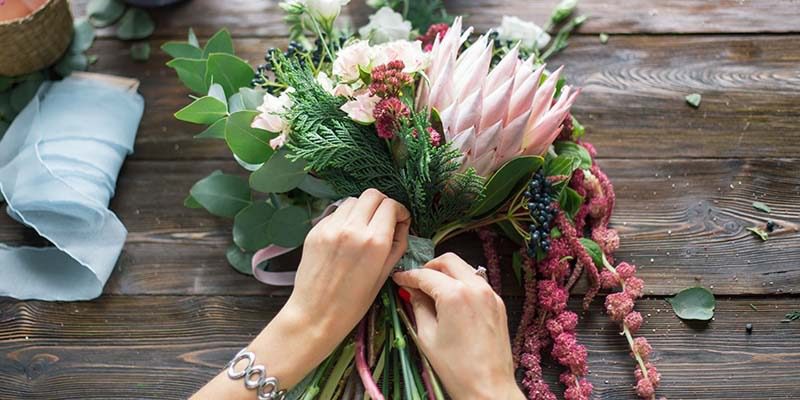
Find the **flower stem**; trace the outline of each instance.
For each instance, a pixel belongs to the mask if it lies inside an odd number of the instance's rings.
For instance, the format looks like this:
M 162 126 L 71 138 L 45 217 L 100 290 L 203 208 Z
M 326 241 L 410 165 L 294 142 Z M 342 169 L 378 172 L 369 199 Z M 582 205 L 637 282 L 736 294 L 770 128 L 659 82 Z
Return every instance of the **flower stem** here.
M 357 371 L 368 394 L 375 400 L 383 400 L 384 398 L 372 377 L 369 365 L 366 358 L 366 350 L 365 341 L 367 333 L 367 316 L 359 324 L 358 326 L 355 345 L 355 359 Z

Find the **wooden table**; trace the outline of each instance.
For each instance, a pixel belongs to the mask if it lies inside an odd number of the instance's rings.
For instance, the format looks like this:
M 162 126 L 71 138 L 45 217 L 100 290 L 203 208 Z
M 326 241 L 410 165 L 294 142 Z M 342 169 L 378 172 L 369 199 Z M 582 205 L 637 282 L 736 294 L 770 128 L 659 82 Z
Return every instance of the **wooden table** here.
M 569 79 L 584 89 L 574 110 L 599 151 L 600 163 L 616 184 L 618 201 L 613 221 L 623 240 L 617 257 L 638 264 L 649 295 L 636 306 L 647 317 L 643 330 L 655 348 L 654 359 L 664 377 L 659 393 L 673 399 L 800 399 L 800 322 L 781 323 L 785 313 L 800 309 L 797 287 L 800 282 L 800 127 L 800 3 L 796 0 L 621 1 L 582 0 L 580 11 L 591 15 L 568 49 L 551 64 L 566 64 Z M 191 184 L 215 169 L 238 171 L 224 144 L 191 140 L 198 128 L 175 121 L 172 114 L 188 101 L 187 92 L 164 64 L 167 57 L 156 50 L 163 41 L 184 37 L 190 26 L 204 39 L 223 26 L 235 35 L 238 53 L 257 64 L 267 46 L 285 46 L 285 27 L 276 0 L 195 0 L 174 8 L 153 12 L 159 26 L 151 41 L 155 55 L 146 63 L 131 62 L 128 45 L 113 38 L 113 30 L 103 29 L 90 53 L 100 56 L 91 70 L 140 78 L 146 107 L 133 156 L 125 164 L 112 207 L 130 231 L 125 249 L 102 297 L 92 302 L 66 303 L 0 300 L 0 399 L 48 399 L 185 398 L 204 383 L 269 321 L 286 299 L 287 290 L 272 290 L 226 266 L 223 253 L 230 240 L 230 222 L 181 206 Z M 579 325 L 579 339 L 589 347 L 591 376 L 597 399 L 633 399 L 633 363 L 618 329 L 603 315 L 600 299 Z M 536 2 L 524 1 L 461 0 L 448 3 L 451 12 L 469 14 L 468 22 L 483 30 L 497 24 L 504 13 L 543 23 L 555 0 Z M 709 324 L 686 324 L 675 317 L 664 298 L 697 283 L 713 289 L 717 297 L 716 317 Z M 3 214 L 0 218 L 0 242 L 20 244 L 42 243 Z M 519 318 L 521 292 L 508 273 L 504 285 L 512 321 Z M 475 263 L 483 262 L 474 238 L 466 237 L 447 244 Z M 781 227 L 764 243 L 745 229 L 772 219 Z M 361 1 L 354 0 L 345 17 L 362 25 L 368 12 Z M 693 91 L 704 95 L 700 109 L 689 108 L 682 98 Z M 752 209 L 754 199 L 767 203 L 773 209 L 771 216 Z M 73 11 L 83 16 L 87 0 L 73 1 Z M 611 34 L 607 45 L 599 43 L 600 32 Z M 547 368 L 547 378 L 554 383 L 557 369 Z M 746 323 L 753 323 L 752 335 L 745 332 Z

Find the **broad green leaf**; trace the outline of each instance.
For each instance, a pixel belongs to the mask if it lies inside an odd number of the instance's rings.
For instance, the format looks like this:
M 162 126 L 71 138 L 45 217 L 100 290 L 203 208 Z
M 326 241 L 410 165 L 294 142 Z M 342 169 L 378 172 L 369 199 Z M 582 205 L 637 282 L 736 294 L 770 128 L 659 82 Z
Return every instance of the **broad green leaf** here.
M 342 197 L 337 193 L 329 183 L 321 179 L 313 177 L 312 175 L 307 174 L 298 186 L 298 188 L 316 198 L 334 200 L 338 199 Z
M 572 139 L 575 140 L 580 138 L 584 136 L 585 134 L 585 128 L 573 115 L 572 120 L 572 127 L 573 125 L 572 134 Z
M 581 160 L 578 159 L 571 155 L 558 155 L 558 156 L 548 161 L 545 166 L 544 173 L 547 176 L 571 176 L 574 171 L 581 165 Z
M 758 201 L 753 201 L 752 204 L 753 208 L 758 209 L 756 210 L 762 211 L 766 213 L 771 213 L 771 209 L 769 206 L 762 202 Z
M 227 118 L 221 118 L 212 124 L 205 130 L 199 134 L 194 136 L 195 139 L 225 139 L 225 129 Z
M 520 246 L 524 245 L 524 239 L 508 220 L 504 220 L 497 223 L 496 224 L 503 232 L 506 236 Z
M 702 98 L 702 96 L 698 93 L 693 93 L 686 96 L 685 95 L 685 100 L 688 104 L 694 108 L 698 108 L 700 105 Z
M 212 214 L 219 216 L 233 218 L 237 213 L 250 204 L 251 198 L 251 192 L 249 187 L 244 179 L 237 176 L 224 174 L 217 171 L 199 181 L 191 188 L 190 193 L 193 198 L 207 210 Z
M 276 134 L 263 130 L 251 127 L 252 120 L 259 113 L 252 111 L 240 111 L 230 115 L 227 120 L 225 131 L 225 139 L 232 152 L 244 161 L 251 164 L 257 164 L 262 163 L 271 157 L 273 150 L 268 142 L 276 136 Z
M 217 99 L 223 103 L 227 105 L 228 101 L 225 95 L 223 88 L 218 84 L 214 83 L 215 84 L 211 84 L 209 88 L 208 95 Z
M 186 207 L 192 209 L 199 209 L 204 207 L 194 199 L 190 193 L 184 200 L 184 207 Z
M 603 262 L 604 254 L 602 250 L 598 244 L 592 240 L 587 238 L 580 238 L 579 240 L 581 244 L 590 256 L 595 264 L 595 268 L 603 268 L 604 264 Z
M 97 27 L 103 27 L 111 25 L 121 17 L 125 10 L 125 4 L 120 0 L 90 0 L 87 6 L 87 14 L 92 24 Z
M 11 121 L 17 113 L 13 109 L 10 102 L 11 96 L 12 91 L 6 91 L 4 92 L 0 92 L 0 120 Z
M 702 320 L 706 321 L 711 319 L 714 315 L 715 303 L 715 298 L 712 292 L 705 288 L 697 286 L 685 289 L 679 292 L 676 296 L 666 299 L 672 306 L 675 313 L 679 318 L 687 320 Z
M 298 206 L 289 206 L 275 211 L 267 228 L 268 235 L 271 243 L 284 247 L 291 248 L 301 246 L 311 227 L 310 215 L 306 209 Z
M 241 249 L 253 251 L 260 249 L 270 244 L 267 228 L 270 222 L 272 216 L 276 211 L 274 207 L 264 202 L 255 202 L 241 211 L 235 216 L 233 230 L 233 240 Z
M 227 116 L 227 107 L 223 102 L 214 97 L 208 96 L 204 96 L 194 101 L 174 114 L 177 119 L 183 121 L 192 123 L 210 125 Z
M 178 42 L 172 41 L 164 43 L 161 47 L 162 50 L 174 58 L 202 59 L 202 50 L 187 43 L 183 42 Z
M 195 47 L 200 48 L 199 42 L 191 26 L 188 30 L 187 40 L 189 44 Z
M 230 33 L 227 29 L 223 28 L 211 37 L 206 44 L 202 54 L 202 58 L 208 58 L 211 53 L 223 53 L 233 55 L 234 53 L 234 48 Z
M 238 272 L 247 275 L 252 275 L 252 268 L 251 264 L 254 253 L 244 251 L 234 244 L 231 244 L 226 251 L 226 258 L 229 264 Z
M 305 178 L 307 174 L 305 170 L 306 162 L 302 160 L 292 161 L 286 157 L 287 151 L 282 150 L 273 155 L 261 168 L 251 174 L 249 180 L 251 188 L 258 191 L 266 193 L 284 193 L 296 188 Z
M 134 61 L 138 61 L 143 62 L 149 60 L 151 52 L 151 48 L 149 42 L 140 42 L 138 43 L 134 43 L 131 47 L 131 57 Z
M 205 82 L 206 66 L 206 60 L 199 59 L 177 58 L 166 63 L 167 66 L 174 69 L 177 73 L 180 80 L 193 92 L 199 94 L 206 94 L 208 90 L 208 87 Z
M 253 78 L 254 72 L 253 68 L 245 61 L 233 55 L 222 53 L 213 53 L 208 56 L 206 65 L 205 78 L 206 85 L 210 85 L 212 82 L 220 84 L 224 88 L 227 98 L 238 92 L 241 87 L 249 87 L 251 79 Z
M 574 142 L 565 140 L 556 142 L 554 145 L 555 150 L 558 155 L 567 155 L 572 156 L 579 160 L 580 162 L 579 168 L 588 169 L 592 167 L 592 159 L 587 149 L 580 145 Z
M 143 39 L 149 37 L 153 32 L 155 28 L 155 23 L 147 12 L 141 9 L 135 8 L 129 8 L 122 17 L 116 31 L 117 36 L 119 39 L 126 40 Z
M 3 92 L 7 90 L 13 85 L 14 81 L 13 77 L 0 76 L 0 92 Z
M 470 216 L 477 217 L 486 214 L 495 210 L 505 202 L 515 189 L 519 188 L 521 180 L 529 177 L 537 170 L 541 167 L 544 161 L 541 157 L 535 156 L 524 156 L 512 159 L 503 165 L 487 182 L 484 189 L 485 197 L 473 209 L 470 213 Z
M 248 87 L 243 87 L 238 90 L 244 105 L 245 110 L 256 110 L 263 103 L 265 91 L 261 89 L 255 89 Z
M 69 53 L 74 54 L 79 54 L 84 52 L 90 48 L 94 40 L 95 36 L 94 27 L 85 19 L 78 19 L 74 21 L 74 31 L 72 41 L 70 46 Z
M 15 113 L 19 113 L 35 95 L 42 82 L 41 78 L 37 79 L 31 79 L 25 80 L 17 84 L 11 91 L 9 101 L 11 108 Z
M 405 271 L 422 268 L 426 263 L 430 261 L 435 257 L 434 246 L 433 242 L 429 239 L 425 238 L 421 238 L 413 235 L 408 235 L 408 246 L 406 251 L 396 266 Z
M 244 105 L 243 100 L 240 93 L 236 93 L 230 97 L 227 101 L 229 106 L 229 112 L 234 113 L 240 111 L 247 111 Z
M 69 76 L 74 71 L 84 71 L 88 69 L 89 61 L 86 55 L 82 53 L 73 54 L 71 53 L 66 53 L 53 68 L 60 76 L 65 77 Z
M 584 197 L 577 193 L 576 191 L 569 187 L 565 187 L 561 193 L 558 199 L 559 204 L 561 209 L 567 214 L 570 219 L 573 219 L 583 203 Z

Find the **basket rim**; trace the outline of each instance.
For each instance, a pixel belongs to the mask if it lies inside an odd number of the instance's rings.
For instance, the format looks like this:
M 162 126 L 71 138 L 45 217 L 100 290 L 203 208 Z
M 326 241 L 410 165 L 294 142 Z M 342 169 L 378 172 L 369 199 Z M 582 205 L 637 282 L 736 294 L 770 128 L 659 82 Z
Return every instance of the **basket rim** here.
M 5 28 L 12 25 L 20 25 L 25 23 L 35 18 L 39 14 L 40 14 L 49 6 L 60 1 L 67 1 L 65 0 L 46 0 L 41 6 L 29 14 L 15 19 L 7 20 L 0 22 L 0 28 Z

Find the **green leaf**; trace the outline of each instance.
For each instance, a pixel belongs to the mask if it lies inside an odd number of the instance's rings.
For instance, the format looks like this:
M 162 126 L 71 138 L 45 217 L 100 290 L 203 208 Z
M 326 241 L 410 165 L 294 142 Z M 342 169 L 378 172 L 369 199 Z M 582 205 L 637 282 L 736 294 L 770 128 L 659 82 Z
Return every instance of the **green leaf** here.
M 771 213 L 771 210 L 769 206 L 762 202 L 758 201 L 754 201 L 752 204 L 753 207 L 758 210 L 767 213 Z
M 242 210 L 235 216 L 233 230 L 233 240 L 241 249 L 254 251 L 262 248 L 271 243 L 267 231 L 267 227 L 276 209 L 266 202 L 256 202 L 247 207 Z
M 246 252 L 239 248 L 235 244 L 231 244 L 226 251 L 226 258 L 229 264 L 238 272 L 247 275 L 252 275 L 252 268 L 251 264 L 254 253 L 250 252 Z
M 524 286 L 524 283 L 522 275 L 522 258 L 518 251 L 512 254 L 512 269 L 514 274 L 517 281 L 520 286 Z
M 98 56 L 95 54 L 91 54 L 86 56 L 90 65 L 92 65 L 96 63 L 98 59 Z
M 198 209 L 203 208 L 203 206 L 193 198 L 190 193 L 184 200 L 184 207 L 186 207 L 192 209 Z
M 519 183 L 522 179 L 530 177 L 533 173 L 541 167 L 544 161 L 541 157 L 535 156 L 525 156 L 512 159 L 503 165 L 487 182 L 484 190 L 485 196 L 473 209 L 468 215 L 475 217 L 487 214 L 495 210 L 504 203 L 515 189 L 519 187 Z
M 563 140 L 555 143 L 554 146 L 555 150 L 558 155 L 566 155 L 574 157 L 580 161 L 579 168 L 588 169 L 592 167 L 592 159 L 590 154 L 586 148 L 574 142 Z
M 545 164 L 544 173 L 547 176 L 571 176 L 574 171 L 582 164 L 582 161 L 574 156 L 564 154 L 566 155 L 560 155 L 550 160 Z
M 240 93 L 236 93 L 230 97 L 227 101 L 229 108 L 229 112 L 234 113 L 240 111 L 247 111 L 244 105 L 243 100 Z
M 497 223 L 496 224 L 503 232 L 506 236 L 520 246 L 524 245 L 524 239 L 508 220 L 504 220 Z
M 87 14 L 91 23 L 97 27 L 103 27 L 111 25 L 121 17 L 125 10 L 125 4 L 119 0 L 90 0 L 87 6 Z
M 11 95 L 11 91 L 7 91 L 5 92 L 0 92 L 0 120 L 4 120 L 9 121 L 13 120 L 17 113 L 13 109 L 10 102 Z
M 597 268 L 603 268 L 604 264 L 603 262 L 604 254 L 602 250 L 598 244 L 592 240 L 587 238 L 580 238 L 579 240 L 581 244 L 590 256 L 592 260 Z
M 153 32 L 155 28 L 155 24 L 148 13 L 142 9 L 134 8 L 129 8 L 122 17 L 117 28 L 116 34 L 119 39 L 126 40 L 143 39 L 149 37 Z
M 316 198 L 334 200 L 341 198 L 341 197 L 329 183 L 321 179 L 313 177 L 312 175 L 306 174 L 302 182 L 298 186 L 298 188 Z
M 70 46 L 69 53 L 74 54 L 79 54 L 84 52 L 90 48 L 94 40 L 95 36 L 94 27 L 85 19 L 78 19 L 74 21 L 74 31 L 72 41 Z
M 200 48 L 199 42 L 193 29 L 190 27 L 188 30 L 187 40 L 189 44 L 195 47 Z
M 227 118 L 223 118 L 218 120 L 211 125 L 205 130 L 199 134 L 194 136 L 195 139 L 225 139 L 225 129 Z
M 22 81 L 13 88 L 11 92 L 9 101 L 11 108 L 15 113 L 19 113 L 33 98 L 38 90 L 42 82 L 41 78 L 37 79 L 30 79 Z
M 150 59 L 151 49 L 149 42 L 140 42 L 132 44 L 130 50 L 131 54 L 131 58 L 135 61 L 144 62 Z
M 224 174 L 217 171 L 197 182 L 191 189 L 190 193 L 193 198 L 207 210 L 212 214 L 224 217 L 234 217 L 237 213 L 250 204 L 251 198 L 251 192 L 249 187 L 244 179 L 237 176 Z
M 572 140 L 576 140 L 584 136 L 585 134 L 585 127 L 573 116 L 571 117 L 572 127 L 573 125 L 572 134 Z
M 767 241 L 768 239 L 768 233 L 765 231 L 757 227 L 747 227 L 746 229 L 751 232 L 758 237 L 763 241 Z
M 244 105 L 245 110 L 256 110 L 263 103 L 265 91 L 262 89 L 255 89 L 248 87 L 243 87 L 238 90 Z
M 84 71 L 88 69 L 89 61 L 86 55 L 82 53 L 75 54 L 67 53 L 59 61 L 54 67 L 54 69 L 60 76 L 65 77 L 69 76 L 74 71 Z
M 7 90 L 13 85 L 14 81 L 13 77 L 0 76 L 0 92 L 3 92 Z
M 174 69 L 177 73 L 180 80 L 193 92 L 199 94 L 205 94 L 209 90 L 205 80 L 206 68 L 206 60 L 200 59 L 176 58 L 166 63 L 167 66 Z
M 234 48 L 230 33 L 227 29 L 223 28 L 211 37 L 206 44 L 202 54 L 202 58 L 208 58 L 213 53 L 223 53 L 233 55 L 234 53 Z
M 271 243 L 284 247 L 291 248 L 301 246 L 311 228 L 310 215 L 306 209 L 298 206 L 289 206 L 275 211 L 267 228 L 267 232 Z
M 5 133 L 8 129 L 10 125 L 9 123 L 4 121 L 0 121 L 0 139 L 2 138 Z M 3 201 L 2 196 L 0 196 L 0 203 L 4 202 Z
M 175 118 L 179 120 L 192 123 L 209 125 L 227 116 L 227 108 L 225 104 L 216 98 L 211 96 L 204 96 L 194 101 L 174 114 Z
M 212 83 L 219 83 L 224 88 L 227 98 L 238 92 L 241 87 L 249 87 L 251 79 L 254 75 L 254 70 L 247 62 L 238 57 L 229 54 L 221 53 L 213 53 L 208 56 L 206 65 L 205 78 L 206 86 Z
M 162 50 L 174 58 L 178 58 L 199 59 L 203 58 L 202 55 L 202 50 L 188 43 L 182 42 L 171 41 L 163 44 L 161 47 Z
M 284 193 L 296 188 L 305 178 L 307 174 L 305 170 L 306 162 L 302 160 L 292 161 L 286 157 L 288 151 L 280 151 L 275 154 L 262 166 L 250 175 L 249 183 L 252 189 L 265 193 Z
M 714 316 L 715 300 L 713 293 L 707 289 L 702 287 L 691 287 L 681 291 L 675 296 L 666 300 L 671 304 L 676 315 L 680 318 L 686 320 L 709 320 Z
M 209 88 L 208 95 L 217 99 L 223 103 L 227 105 L 228 100 L 226 99 L 224 91 L 220 84 L 213 83 L 215 84 L 211 84 Z
M 607 43 L 609 39 L 609 35 L 601 32 L 599 35 L 599 40 L 601 44 L 605 44 Z
M 273 150 L 269 143 L 269 141 L 278 135 L 264 130 L 251 127 L 252 120 L 259 113 L 252 111 L 240 111 L 230 115 L 227 121 L 225 131 L 225 139 L 232 152 L 244 161 L 251 164 L 256 164 L 263 163 L 272 156 Z
M 698 93 L 693 93 L 686 96 L 685 97 L 685 101 L 691 106 L 695 108 L 698 108 L 701 102 L 702 98 L 702 96 Z
M 561 193 L 558 200 L 561 209 L 567 214 L 570 219 L 573 219 L 583 203 L 584 197 L 570 187 L 565 187 Z
M 397 265 L 397 267 L 404 271 L 421 268 L 435 257 L 434 244 L 430 239 L 417 237 L 413 235 L 408 235 L 408 244 L 406 252 L 403 255 Z

